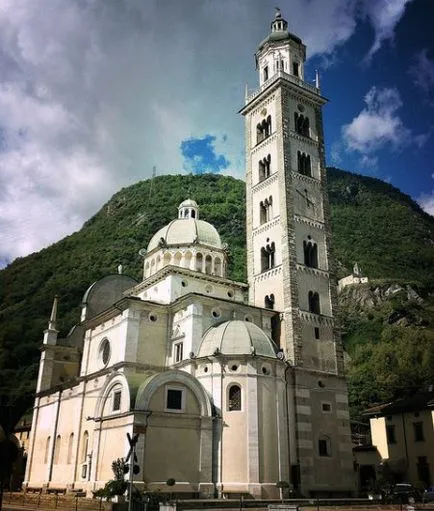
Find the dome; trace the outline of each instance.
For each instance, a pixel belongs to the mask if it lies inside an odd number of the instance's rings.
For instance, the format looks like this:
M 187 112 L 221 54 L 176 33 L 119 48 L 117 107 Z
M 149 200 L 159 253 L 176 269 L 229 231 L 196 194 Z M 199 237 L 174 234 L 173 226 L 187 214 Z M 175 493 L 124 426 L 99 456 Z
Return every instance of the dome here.
M 277 9 L 274 20 L 271 24 L 271 33 L 260 43 L 258 51 L 262 50 L 263 47 L 268 43 L 280 43 L 283 41 L 290 40 L 298 44 L 302 44 L 301 39 L 287 30 L 288 25 L 287 21 L 283 18 L 279 9 Z
M 243 355 L 254 354 L 261 356 L 276 358 L 276 353 L 277 349 L 272 340 L 267 336 L 263 330 L 253 323 L 239 320 L 231 320 L 223 323 L 215 327 L 211 327 L 204 335 L 198 352 L 197 357 L 208 357 L 214 355 L 219 352 L 224 355 Z
M 185 245 L 200 244 L 209 246 L 220 249 L 224 248 L 217 230 L 209 223 L 201 220 L 193 219 L 178 219 L 171 222 L 160 230 L 154 235 L 149 243 L 147 250 L 148 253 L 159 246 L 160 243 L 163 239 L 165 244 L 178 246 Z
M 197 244 L 208 246 L 222 250 L 223 246 L 219 235 L 215 227 L 209 223 L 199 219 L 198 214 L 198 205 L 193 199 L 187 199 L 178 206 L 179 215 L 178 219 L 172 221 L 156 233 L 152 238 L 148 245 L 147 251 L 148 253 L 162 245 L 173 246 L 181 246 Z
M 190 199 L 188 199 L 184 201 L 179 205 L 178 209 L 186 207 L 191 207 L 198 208 L 198 204 L 194 200 Z

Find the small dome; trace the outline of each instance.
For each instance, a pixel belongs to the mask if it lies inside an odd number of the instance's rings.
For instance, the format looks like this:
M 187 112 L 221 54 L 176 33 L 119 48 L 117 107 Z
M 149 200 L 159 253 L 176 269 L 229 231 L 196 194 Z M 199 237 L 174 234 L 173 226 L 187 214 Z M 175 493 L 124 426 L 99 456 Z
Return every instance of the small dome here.
M 276 353 L 277 349 L 272 340 L 267 336 L 263 330 L 253 323 L 239 320 L 231 320 L 223 323 L 215 327 L 211 327 L 204 335 L 198 352 L 197 357 L 208 357 L 220 353 L 223 355 L 243 355 L 254 354 L 261 356 L 276 358 Z
M 163 243 L 169 246 L 178 246 L 198 244 L 205 245 L 222 250 L 223 248 L 220 237 L 214 226 L 207 222 L 191 218 L 187 219 L 172 220 L 170 223 L 158 231 L 152 238 L 149 243 L 147 250 L 148 253 L 158 247 Z
M 198 203 L 197 205 L 196 201 L 195 201 L 191 199 L 188 199 L 184 201 L 179 205 L 178 209 L 185 207 L 191 207 L 198 208 Z

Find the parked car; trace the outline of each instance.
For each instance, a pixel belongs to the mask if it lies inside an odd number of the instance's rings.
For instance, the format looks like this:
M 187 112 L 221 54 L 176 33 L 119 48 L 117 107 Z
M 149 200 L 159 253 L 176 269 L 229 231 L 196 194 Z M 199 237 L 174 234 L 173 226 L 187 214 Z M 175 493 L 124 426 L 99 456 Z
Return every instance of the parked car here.
M 428 488 L 423 492 L 422 497 L 423 502 L 429 502 L 434 501 L 434 486 L 432 486 Z
M 392 499 L 399 502 L 403 502 L 420 501 L 421 499 L 421 492 L 410 483 L 396 483 L 392 488 L 391 495 Z

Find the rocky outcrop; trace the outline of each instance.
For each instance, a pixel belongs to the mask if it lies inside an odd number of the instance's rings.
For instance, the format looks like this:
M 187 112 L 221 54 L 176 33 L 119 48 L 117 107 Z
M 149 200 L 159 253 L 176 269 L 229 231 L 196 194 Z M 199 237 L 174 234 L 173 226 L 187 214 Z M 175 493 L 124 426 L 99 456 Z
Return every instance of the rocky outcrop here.
M 421 304 L 425 301 L 423 299 L 414 288 L 409 285 L 401 285 L 396 283 L 384 285 L 377 285 L 371 283 L 367 284 L 353 285 L 344 288 L 339 295 L 339 302 L 342 307 L 349 307 L 361 309 L 371 309 L 394 298 L 401 298 L 402 301 L 408 301 Z

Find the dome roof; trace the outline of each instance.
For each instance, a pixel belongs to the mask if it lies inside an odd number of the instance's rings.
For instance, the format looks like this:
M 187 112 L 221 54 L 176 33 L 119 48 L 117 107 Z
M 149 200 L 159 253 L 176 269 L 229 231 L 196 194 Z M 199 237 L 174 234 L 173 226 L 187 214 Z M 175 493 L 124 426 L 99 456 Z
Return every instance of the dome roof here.
M 179 205 L 178 209 L 185 207 L 191 207 L 198 208 L 198 206 L 197 202 L 191 199 L 188 199 L 184 201 Z
M 211 356 L 219 352 L 224 355 L 236 355 L 255 354 L 260 356 L 271 357 L 275 358 L 277 349 L 272 340 L 267 336 L 263 330 L 253 323 L 239 320 L 232 320 L 223 323 L 215 327 L 211 327 L 204 335 L 199 349 L 197 355 L 198 358 Z
M 154 235 L 149 243 L 147 250 L 148 253 L 159 246 L 161 239 L 168 245 L 187 245 L 198 244 L 207 245 L 219 249 L 223 249 L 222 243 L 219 235 L 214 226 L 207 222 L 193 218 L 183 218 L 174 220 L 161 229 Z

